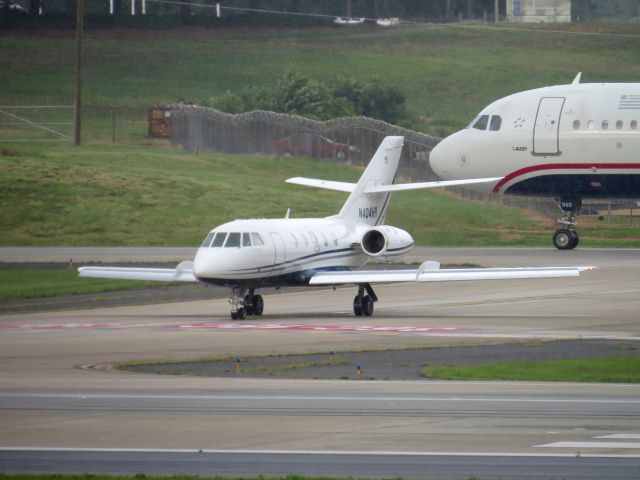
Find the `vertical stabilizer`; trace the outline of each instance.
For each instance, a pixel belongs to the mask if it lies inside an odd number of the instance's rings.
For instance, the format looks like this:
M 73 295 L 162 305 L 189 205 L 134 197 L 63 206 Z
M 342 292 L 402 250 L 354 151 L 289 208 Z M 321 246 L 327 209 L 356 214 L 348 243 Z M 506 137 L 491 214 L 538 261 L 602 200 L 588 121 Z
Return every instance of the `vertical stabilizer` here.
M 381 225 L 385 221 L 391 193 L 387 192 L 365 193 L 367 187 L 393 184 L 402 151 L 404 136 L 387 136 L 382 142 L 338 215 L 338 217 L 346 218 L 372 225 Z

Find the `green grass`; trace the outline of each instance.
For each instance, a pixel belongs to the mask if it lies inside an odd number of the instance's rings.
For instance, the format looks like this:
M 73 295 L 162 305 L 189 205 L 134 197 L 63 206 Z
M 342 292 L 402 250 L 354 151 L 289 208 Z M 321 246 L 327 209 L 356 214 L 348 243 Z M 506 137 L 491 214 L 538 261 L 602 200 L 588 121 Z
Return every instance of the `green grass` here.
M 474 380 L 539 381 L 588 382 L 640 383 L 640 356 L 612 356 L 600 358 L 538 361 L 508 361 L 482 365 L 446 366 L 425 366 L 422 370 L 422 376 L 429 378 L 438 378 L 454 380 Z
M 7 269 L 0 269 L 0 301 L 46 297 L 62 295 L 113 291 L 152 286 L 158 286 L 158 282 L 148 282 L 115 280 L 80 278 L 75 270 L 8 269 Z
M 0 146 L 0 225 L 0 246 L 197 246 L 211 228 L 237 218 L 280 218 L 291 207 L 292 217 L 321 217 L 336 214 L 346 199 L 347 194 L 286 184 L 284 180 L 295 175 L 342 181 L 356 181 L 362 172 L 358 168 L 301 158 L 273 158 L 257 156 L 218 154 L 196 154 L 154 145 L 88 145 L 76 147 L 67 144 L 39 145 Z M 474 202 L 446 192 L 422 191 L 396 193 L 393 197 L 387 222 L 411 232 L 419 246 L 548 246 L 554 222 L 528 211 L 494 204 Z M 582 246 L 640 246 L 638 227 L 597 226 L 584 230 Z
M 546 85 L 570 82 L 578 71 L 584 71 L 583 81 L 639 81 L 640 65 L 637 53 L 638 38 L 556 34 L 509 25 L 509 29 L 486 27 L 477 24 L 452 26 L 407 26 L 389 29 L 358 28 L 354 29 L 320 28 L 305 30 L 265 30 L 243 35 L 200 29 L 138 32 L 134 30 L 88 31 L 85 44 L 84 103 L 88 105 L 108 105 L 142 107 L 183 99 L 199 103 L 207 98 L 248 86 L 268 85 L 288 70 L 294 68 L 308 75 L 322 79 L 343 75 L 366 79 L 379 74 L 387 83 L 399 86 L 407 95 L 408 116 L 415 127 L 437 134 L 448 133 L 465 125 L 482 108 L 493 100 L 514 92 Z M 6 33 L 0 37 L 0 104 L 72 104 L 74 93 L 74 44 L 72 32 L 48 31 L 19 37 Z M 640 22 L 589 24 L 582 28 L 640 34 Z M 575 30 L 575 25 L 552 25 L 555 30 Z

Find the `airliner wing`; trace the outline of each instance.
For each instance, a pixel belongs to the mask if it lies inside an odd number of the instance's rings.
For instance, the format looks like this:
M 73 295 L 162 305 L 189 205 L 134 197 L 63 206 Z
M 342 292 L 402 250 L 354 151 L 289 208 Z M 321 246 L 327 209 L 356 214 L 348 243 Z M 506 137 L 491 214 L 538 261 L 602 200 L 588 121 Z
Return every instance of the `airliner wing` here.
M 490 178 L 480 178 L 460 180 L 424 182 L 401 184 L 379 185 L 373 185 L 365 187 L 365 193 L 390 192 L 408 190 L 432 188 L 440 187 L 457 186 L 480 183 L 496 182 L 502 179 L 504 177 L 494 177 Z
M 461 269 L 440 269 L 439 262 L 425 262 L 418 269 L 404 270 L 378 270 L 334 272 L 318 272 L 310 280 L 310 285 L 328 285 L 374 283 L 417 282 L 431 282 L 481 280 L 521 279 L 572 277 L 579 276 L 582 272 L 596 269 L 590 266 L 566 267 L 533 267 L 511 268 L 483 268 Z
M 303 177 L 294 177 L 286 180 L 286 183 L 290 183 L 295 184 L 320 188 L 341 191 L 351 193 L 355 188 L 356 184 L 344 182 L 330 181 L 315 179 Z
M 197 282 L 198 280 L 193 273 L 193 263 L 190 261 L 183 261 L 175 269 L 153 268 L 113 267 L 82 267 L 78 268 L 80 277 L 105 278 L 114 279 L 141 280 L 175 282 Z

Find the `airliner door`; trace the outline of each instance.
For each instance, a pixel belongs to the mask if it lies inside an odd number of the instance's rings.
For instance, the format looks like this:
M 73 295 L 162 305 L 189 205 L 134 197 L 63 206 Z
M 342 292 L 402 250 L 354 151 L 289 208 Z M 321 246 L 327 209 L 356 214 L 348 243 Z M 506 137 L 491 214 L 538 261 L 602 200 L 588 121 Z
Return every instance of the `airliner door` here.
M 540 100 L 535 122 L 533 136 L 533 155 L 548 156 L 556 156 L 561 155 L 559 144 L 559 135 L 560 119 L 565 99 L 564 97 L 545 97 Z
M 274 258 L 273 273 L 284 269 L 285 255 L 285 245 L 284 241 L 282 237 L 279 233 L 275 232 L 271 232 L 270 235 L 274 248 Z

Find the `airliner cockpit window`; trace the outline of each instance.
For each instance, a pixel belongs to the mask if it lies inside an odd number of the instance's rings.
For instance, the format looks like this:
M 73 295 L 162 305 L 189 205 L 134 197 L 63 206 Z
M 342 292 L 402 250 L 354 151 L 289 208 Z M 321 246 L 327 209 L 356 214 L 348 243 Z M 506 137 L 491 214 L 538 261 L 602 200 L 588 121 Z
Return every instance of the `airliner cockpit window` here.
M 252 232 L 251 234 L 252 242 L 254 246 L 260 246 L 264 245 L 264 242 L 259 234 L 260 233 Z
M 473 125 L 474 130 L 475 129 L 482 130 L 486 130 L 488 124 L 489 116 L 490 115 L 481 115 L 475 122 Z
M 225 248 L 238 247 L 240 247 L 240 233 L 236 232 L 231 232 L 233 233 L 229 233 L 227 240 L 225 243 Z
M 215 232 L 210 232 L 205 239 L 202 244 L 201 247 L 206 248 L 210 246 L 211 242 L 211 241 L 215 235 Z
M 501 116 L 497 115 L 493 115 L 491 118 L 489 129 L 492 131 L 499 131 L 501 127 L 501 123 L 502 121 Z
M 227 232 L 217 232 L 217 233 L 211 246 L 214 247 L 222 247 L 227 236 Z

